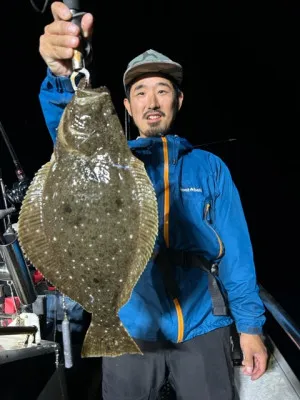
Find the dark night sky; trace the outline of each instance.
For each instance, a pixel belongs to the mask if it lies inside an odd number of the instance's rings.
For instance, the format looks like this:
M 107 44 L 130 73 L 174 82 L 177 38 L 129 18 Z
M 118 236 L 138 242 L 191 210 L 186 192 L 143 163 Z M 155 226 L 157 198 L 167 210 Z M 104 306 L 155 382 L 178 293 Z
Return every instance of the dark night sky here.
M 289 1 L 275 1 L 269 4 L 250 2 L 215 2 L 209 6 L 186 1 L 176 4 L 170 1 L 150 2 L 114 2 L 82 0 L 84 11 L 92 12 L 95 16 L 94 49 L 94 83 L 109 86 L 119 116 L 124 120 L 122 76 L 129 60 L 149 48 L 162 52 L 183 65 L 185 101 L 177 125 L 179 135 L 187 137 L 194 145 L 236 138 L 235 142 L 227 142 L 205 147 L 223 158 L 230 168 L 241 195 L 253 243 L 259 281 L 265 286 L 299 324 L 299 284 L 295 276 L 298 272 L 299 224 L 299 159 L 296 141 L 299 131 L 299 29 L 300 5 Z M 38 99 L 39 86 L 45 74 L 45 65 L 38 52 L 39 38 L 45 25 L 52 20 L 49 9 L 43 14 L 36 12 L 29 0 L 5 2 L 1 17 L 7 21 L 2 27 L 1 52 L 1 95 L 0 120 L 27 175 L 31 176 L 43 164 L 48 161 L 52 150 L 52 143 L 44 122 Z M 9 186 L 16 181 L 14 166 L 4 143 L 0 141 L 0 165 L 5 183 Z M 37 4 L 42 5 L 43 1 L 37 0 Z

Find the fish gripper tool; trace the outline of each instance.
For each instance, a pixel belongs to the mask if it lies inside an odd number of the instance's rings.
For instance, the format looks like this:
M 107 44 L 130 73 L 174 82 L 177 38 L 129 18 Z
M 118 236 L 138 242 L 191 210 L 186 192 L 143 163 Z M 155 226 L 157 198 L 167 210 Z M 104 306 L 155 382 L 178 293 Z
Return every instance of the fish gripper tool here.
M 91 61 L 92 49 L 91 44 L 87 39 L 86 41 L 81 34 L 80 39 L 80 44 L 78 48 L 74 50 L 74 54 L 72 58 L 72 73 L 70 79 L 75 92 L 77 88 L 78 79 L 84 76 L 87 84 L 89 84 L 90 76 L 88 69 L 86 69 L 86 64 Z M 77 25 L 81 30 L 81 20 L 83 16 L 86 12 L 80 11 L 80 0 L 63 0 L 64 4 L 66 4 L 72 13 L 72 17 L 71 22 Z

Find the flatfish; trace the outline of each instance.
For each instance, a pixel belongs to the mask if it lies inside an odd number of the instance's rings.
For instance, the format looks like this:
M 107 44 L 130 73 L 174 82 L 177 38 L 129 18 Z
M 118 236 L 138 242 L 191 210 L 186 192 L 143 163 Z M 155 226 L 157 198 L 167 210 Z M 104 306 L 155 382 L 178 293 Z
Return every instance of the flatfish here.
M 27 191 L 20 209 L 18 221 L 18 239 L 25 256 L 59 291 L 77 302 L 92 315 L 91 322 L 85 337 L 82 349 L 82 357 L 116 356 L 128 353 L 143 354 L 119 319 L 118 311 L 130 298 L 133 289 L 151 257 L 158 231 L 158 215 L 156 194 L 142 162 L 133 155 L 128 145 L 119 119 L 113 104 L 110 92 L 107 87 L 91 88 L 78 88 L 64 111 L 58 127 L 57 140 L 51 160 L 42 166 L 36 173 Z

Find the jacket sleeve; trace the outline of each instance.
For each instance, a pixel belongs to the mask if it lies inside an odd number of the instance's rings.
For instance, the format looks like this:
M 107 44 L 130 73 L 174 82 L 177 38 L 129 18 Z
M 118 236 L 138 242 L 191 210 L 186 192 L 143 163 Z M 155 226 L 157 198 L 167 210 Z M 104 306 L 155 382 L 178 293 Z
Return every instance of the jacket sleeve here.
M 58 77 L 53 74 L 48 67 L 46 76 L 43 81 L 40 89 L 39 98 L 44 117 L 46 124 L 54 144 L 56 140 L 57 128 L 60 120 L 65 107 L 71 99 L 74 93 L 74 91 L 69 77 Z
M 253 334 L 261 334 L 266 319 L 265 314 L 265 308 L 259 294 L 259 288 L 257 283 L 252 244 L 250 237 L 246 220 L 237 188 L 233 181 L 228 168 L 222 160 L 215 158 L 215 183 L 216 195 L 214 208 L 216 229 L 220 237 L 223 242 L 225 253 L 220 263 L 219 270 L 219 278 L 227 293 L 229 308 L 236 325 L 238 332 Z

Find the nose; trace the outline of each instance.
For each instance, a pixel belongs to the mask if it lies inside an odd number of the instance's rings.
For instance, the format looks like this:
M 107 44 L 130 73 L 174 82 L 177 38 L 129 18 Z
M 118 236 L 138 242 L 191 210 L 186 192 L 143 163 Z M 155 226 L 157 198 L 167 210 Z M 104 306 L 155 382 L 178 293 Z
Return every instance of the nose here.
M 153 94 L 151 94 L 149 98 L 148 109 L 154 110 L 159 108 L 160 107 L 159 104 L 157 97 L 154 92 Z

